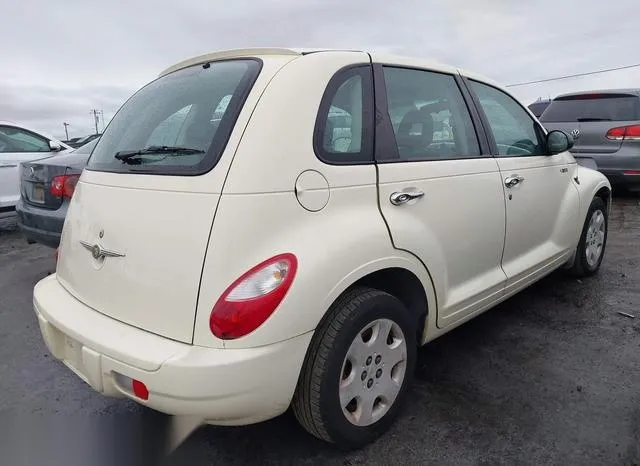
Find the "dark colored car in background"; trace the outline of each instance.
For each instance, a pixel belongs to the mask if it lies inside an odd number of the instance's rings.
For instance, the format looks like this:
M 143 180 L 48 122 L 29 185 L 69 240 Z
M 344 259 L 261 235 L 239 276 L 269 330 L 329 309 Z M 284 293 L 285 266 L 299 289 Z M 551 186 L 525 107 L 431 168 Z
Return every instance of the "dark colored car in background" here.
M 617 89 L 566 94 L 555 97 L 539 119 L 547 130 L 561 130 L 572 136 L 575 143 L 571 151 L 579 163 L 598 170 L 608 177 L 613 187 L 630 191 L 640 191 L 640 89 Z
M 78 180 L 85 166 L 92 151 L 99 139 L 93 139 L 92 141 L 66 155 L 47 158 L 27 163 L 21 164 L 21 196 L 16 207 L 19 228 L 30 243 L 37 242 L 54 248 L 58 247 L 63 226 L 68 206 Z
M 101 136 L 100 132 L 97 134 L 93 134 L 84 137 L 78 138 L 69 142 L 69 145 L 74 148 L 79 148 L 93 141 Z
M 548 100 L 539 100 L 533 103 L 528 106 L 529 110 L 538 118 L 540 118 L 543 113 L 549 105 L 551 101 L 552 100 L 546 99 Z

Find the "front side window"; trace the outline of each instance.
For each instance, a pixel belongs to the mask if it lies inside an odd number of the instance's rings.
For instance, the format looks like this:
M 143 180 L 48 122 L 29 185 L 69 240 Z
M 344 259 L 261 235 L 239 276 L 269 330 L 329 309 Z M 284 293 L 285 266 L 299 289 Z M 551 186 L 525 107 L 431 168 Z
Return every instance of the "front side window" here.
M 45 138 L 36 135 L 30 132 L 17 128 L 9 126 L 0 126 L 0 153 L 50 152 L 49 141 Z
M 473 124 L 461 92 L 453 76 L 445 74 L 420 70 L 390 67 L 384 67 L 384 76 L 387 93 L 388 107 L 400 159 L 409 160 L 453 159 L 458 158 L 479 157 L 481 153 Z
M 126 102 L 114 117 L 92 153 L 87 168 L 91 170 L 106 171 L 169 174 L 202 174 L 213 168 L 221 155 L 245 100 L 260 70 L 260 62 L 253 59 L 236 59 L 193 66 L 166 75 L 145 86 Z
M 373 158 L 372 130 L 373 126 L 372 97 L 372 83 L 370 66 L 363 66 L 343 70 L 337 73 L 329 84 L 321 103 L 314 136 L 314 144 L 315 152 L 321 160 L 329 163 L 352 164 L 372 162 Z
M 493 87 L 474 81 L 470 81 L 471 87 L 476 94 L 487 119 L 498 149 L 498 155 L 507 157 L 544 155 L 544 146 L 540 131 L 534 119 L 511 97 L 505 93 Z

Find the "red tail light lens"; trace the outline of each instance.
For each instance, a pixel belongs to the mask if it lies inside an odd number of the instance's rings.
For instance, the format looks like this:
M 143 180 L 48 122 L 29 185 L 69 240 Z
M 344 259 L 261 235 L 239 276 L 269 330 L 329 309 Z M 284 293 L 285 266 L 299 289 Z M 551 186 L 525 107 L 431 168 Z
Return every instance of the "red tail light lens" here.
M 607 138 L 613 140 L 640 140 L 640 125 L 633 125 L 631 126 L 619 127 L 613 128 L 608 131 L 606 135 Z
M 50 191 L 53 196 L 59 197 L 63 197 L 69 199 L 73 196 L 74 191 L 80 177 L 80 175 L 61 175 L 53 178 L 51 182 L 51 186 Z
M 210 316 L 210 330 L 217 337 L 221 339 L 235 339 L 249 334 L 265 322 L 272 314 L 283 300 L 293 281 L 297 270 L 297 258 L 292 254 L 287 253 L 276 256 L 254 267 L 239 278 L 227 289 L 216 303 Z
M 135 396 L 143 400 L 148 400 L 149 396 L 149 392 L 148 389 L 144 383 L 140 381 L 134 379 L 133 381 L 132 379 L 132 390 Z

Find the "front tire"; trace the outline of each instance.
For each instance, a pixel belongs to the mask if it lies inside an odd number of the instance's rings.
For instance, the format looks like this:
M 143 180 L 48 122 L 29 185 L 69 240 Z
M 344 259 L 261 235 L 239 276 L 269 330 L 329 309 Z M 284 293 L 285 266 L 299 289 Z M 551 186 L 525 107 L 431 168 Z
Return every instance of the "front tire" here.
M 579 243 L 577 248 L 576 255 L 571 271 L 574 276 L 581 277 L 591 276 L 598 272 L 603 259 L 606 245 L 608 230 L 608 214 L 605 202 L 599 197 L 595 197 L 592 201 L 586 217 Z
M 325 319 L 318 328 L 307 353 L 293 401 L 293 411 L 300 424 L 312 435 L 346 449 L 358 448 L 370 443 L 385 432 L 392 424 L 404 399 L 414 371 L 417 351 L 416 329 L 409 311 L 398 299 L 384 292 L 368 288 L 356 288 L 346 293 L 335 302 Z

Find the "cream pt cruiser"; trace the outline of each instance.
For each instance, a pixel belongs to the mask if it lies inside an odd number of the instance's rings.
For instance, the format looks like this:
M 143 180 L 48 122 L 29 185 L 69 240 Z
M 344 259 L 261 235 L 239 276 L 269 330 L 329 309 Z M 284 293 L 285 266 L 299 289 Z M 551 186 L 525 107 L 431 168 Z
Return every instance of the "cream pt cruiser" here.
M 96 147 L 75 190 L 62 235 L 56 273 L 40 281 L 34 289 L 34 307 L 48 350 L 95 390 L 109 396 L 124 396 L 163 413 L 198 416 L 215 425 L 242 425 L 270 419 L 292 407 L 297 419 L 311 434 L 345 448 L 358 447 L 374 440 L 390 426 L 407 392 L 416 361 L 416 349 L 513 295 L 562 266 L 583 277 L 597 272 L 605 249 L 611 187 L 603 175 L 577 164 L 569 151 L 573 141 L 562 131 L 547 132 L 527 109 L 498 85 L 474 74 L 420 60 L 355 51 L 253 49 L 217 52 L 174 65 L 131 97 L 119 110 Z

